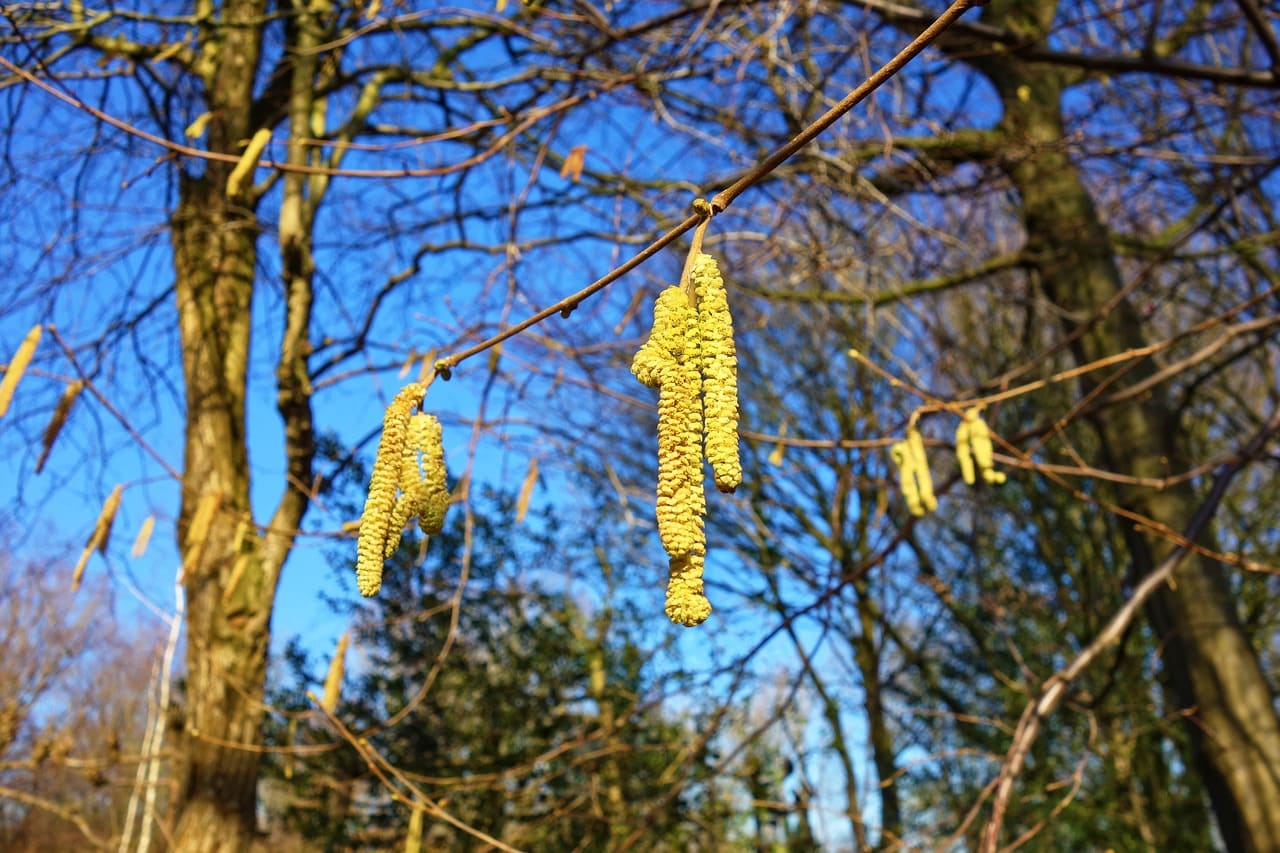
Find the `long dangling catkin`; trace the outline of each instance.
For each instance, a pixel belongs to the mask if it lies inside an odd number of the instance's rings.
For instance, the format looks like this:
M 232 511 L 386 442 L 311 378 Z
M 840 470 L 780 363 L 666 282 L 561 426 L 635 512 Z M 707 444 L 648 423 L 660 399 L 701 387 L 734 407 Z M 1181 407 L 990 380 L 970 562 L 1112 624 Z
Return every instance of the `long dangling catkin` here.
M 695 553 L 705 553 L 705 541 L 702 520 L 706 513 L 703 466 L 705 431 L 704 389 L 701 368 L 701 324 L 692 302 L 684 314 L 685 326 L 684 349 L 677 359 L 682 371 L 681 386 L 692 398 L 684 404 L 687 414 L 684 421 L 686 432 L 683 445 L 684 467 L 691 508 L 697 520 Z
M 972 486 L 975 482 L 975 468 L 970 443 L 970 422 L 966 411 L 957 429 L 955 439 L 957 458 L 963 480 L 967 484 Z
M 25 372 L 35 352 L 43 331 L 43 326 L 35 325 L 27 334 L 15 353 L 13 359 L 6 365 L 3 377 L 0 381 L 0 418 L 6 414 L 18 384 Z
M 741 482 L 742 472 L 740 461 L 738 429 L 739 407 L 737 383 L 737 362 L 732 321 L 723 280 L 714 258 L 707 254 L 699 254 L 693 261 L 690 277 L 696 292 L 700 334 L 700 356 L 705 412 L 705 445 L 707 461 L 711 464 L 716 485 L 720 492 L 732 493 Z
M 134 541 L 131 552 L 132 556 L 136 558 L 144 556 L 154 529 L 156 519 L 154 513 L 146 517 L 143 522 Z
M 922 436 L 918 428 L 912 427 L 907 431 L 907 440 L 908 450 L 912 458 L 912 468 L 916 481 L 921 505 L 926 512 L 931 512 L 937 510 L 937 503 Z
M 669 287 L 662 291 L 655 302 L 653 326 L 649 339 L 634 356 L 631 371 L 641 383 L 650 388 L 659 389 L 663 381 L 663 372 L 679 362 L 676 353 L 683 353 L 686 330 L 686 320 L 689 310 L 687 298 L 679 287 Z
M 349 634 L 345 632 L 339 639 L 337 647 L 326 676 L 321 706 L 325 710 L 331 714 L 335 711 L 340 696 L 341 686 L 345 670 L 345 659 L 349 642 Z
M 406 835 L 404 853 L 421 853 L 425 809 L 415 804 L 412 809 Z
M 712 610 L 701 589 L 705 549 L 703 518 L 706 509 L 702 470 L 703 425 L 701 361 L 698 356 L 702 337 L 698 315 L 681 287 L 666 288 L 655 303 L 653 329 L 648 341 L 635 356 L 631 371 L 645 385 L 659 389 L 658 416 L 658 473 L 656 513 L 659 536 L 670 559 L 666 612 L 675 623 L 690 626 L 702 623 Z
M 101 554 L 105 554 L 109 541 L 115 517 L 119 508 L 124 484 L 116 486 L 103 503 L 93 531 L 80 556 L 73 572 L 71 592 L 77 591 L 90 555 L 96 550 Z
M 891 448 L 891 457 L 899 470 L 901 490 L 909 510 L 915 517 L 920 517 L 926 514 L 927 510 L 923 500 L 919 483 L 917 477 L 917 462 L 909 441 L 903 440 L 895 443 Z
M 684 555 L 671 557 L 665 607 L 665 611 L 672 622 L 688 627 L 693 627 L 705 621 L 711 613 L 712 607 L 704 592 L 703 574 L 705 558 L 702 554 L 692 553 Z
M 702 425 L 699 375 L 696 365 L 685 362 L 690 346 L 696 339 L 696 316 L 681 288 L 671 287 L 661 293 L 655 306 L 653 331 L 649 341 L 635 357 L 631 370 L 645 385 L 657 385 L 659 392 L 658 415 L 658 474 L 656 516 L 660 538 L 667 553 L 674 557 L 705 550 L 702 519 L 705 508 L 701 471 L 701 441 Z
M 418 500 L 418 518 L 420 530 L 427 535 L 435 535 L 442 531 L 446 514 L 452 498 L 447 485 L 447 468 L 444 455 L 442 426 L 434 416 L 425 415 L 419 435 L 420 471 L 420 487 L 422 495 Z
M 184 572 L 189 568 L 193 569 L 198 567 L 211 527 L 213 519 L 222 502 L 222 492 L 208 493 L 202 496 L 192 516 L 186 535 L 183 558 Z
M 35 474 L 41 473 L 53 445 L 66 422 L 72 407 L 85 385 L 84 381 L 77 380 L 68 384 L 58 402 L 42 437 L 42 447 L 40 455 L 35 466 Z
M 357 586 L 362 595 L 368 597 L 375 595 L 381 586 L 382 572 L 385 549 L 396 504 L 396 493 L 403 467 L 404 453 L 412 410 L 421 403 L 426 390 L 421 384 L 413 383 L 401 389 L 388 407 L 384 416 L 383 428 L 361 521 L 357 547 Z

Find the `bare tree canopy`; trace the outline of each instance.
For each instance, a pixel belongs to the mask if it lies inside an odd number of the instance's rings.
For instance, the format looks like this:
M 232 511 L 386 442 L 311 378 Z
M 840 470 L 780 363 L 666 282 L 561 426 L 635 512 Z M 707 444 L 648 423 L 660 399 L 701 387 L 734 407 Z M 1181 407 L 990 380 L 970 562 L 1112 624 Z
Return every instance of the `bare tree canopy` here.
M 185 654 L 170 708 L 153 708 L 136 789 L 172 791 L 118 825 L 76 825 L 90 843 L 200 851 L 249 849 L 263 829 L 323 845 L 583 846 L 876 849 L 1280 849 L 1278 358 L 1280 15 L 1254 0 L 1064 4 L 1049 0 L 926 2 L 475 2 L 421 9 L 377 2 L 234 0 L 97 9 L 79 2 L 9 4 L 0 41 L 0 107 L 4 115 L 1 429 L 15 536 L 9 566 L 26 564 L 48 529 L 84 546 L 71 585 L 108 567 L 115 586 L 150 603 L 181 589 L 163 655 Z M 289 555 L 357 632 L 308 699 L 316 636 L 289 652 L 292 681 L 271 680 L 272 619 Z M 505 690 L 520 693 L 500 739 L 464 718 Z M 0 793 L 74 823 L 52 793 Z M 454 733 L 455 742 L 400 734 L 427 723 Z

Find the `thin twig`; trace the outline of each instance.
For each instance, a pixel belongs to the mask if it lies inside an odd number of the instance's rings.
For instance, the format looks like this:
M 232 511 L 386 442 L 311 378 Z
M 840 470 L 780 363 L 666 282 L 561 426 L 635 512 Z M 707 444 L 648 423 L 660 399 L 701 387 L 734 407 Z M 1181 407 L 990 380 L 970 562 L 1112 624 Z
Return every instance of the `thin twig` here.
M 941 15 L 906 47 L 842 99 L 839 103 L 808 126 L 743 176 L 711 199 L 709 213 L 711 217 L 727 209 L 738 196 L 768 175 L 886 82 L 938 37 L 966 10 L 983 4 L 984 0 L 956 0 Z M 687 232 L 709 219 L 700 209 L 662 235 L 631 259 L 581 290 L 536 313 L 527 319 L 471 347 L 438 360 L 436 366 L 441 378 L 447 379 L 450 371 L 463 361 L 504 341 L 556 314 L 571 311 L 581 302 L 636 268 Z

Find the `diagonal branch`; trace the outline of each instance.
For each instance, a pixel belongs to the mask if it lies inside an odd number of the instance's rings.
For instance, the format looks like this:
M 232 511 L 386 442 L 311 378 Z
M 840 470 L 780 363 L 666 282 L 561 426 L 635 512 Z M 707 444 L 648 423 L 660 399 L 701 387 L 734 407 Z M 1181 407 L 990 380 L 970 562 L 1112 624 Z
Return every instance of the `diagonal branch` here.
M 823 115 L 733 183 L 710 199 L 710 215 L 714 216 L 728 208 L 739 195 L 763 179 L 820 135 L 840 118 L 872 94 L 939 37 L 966 11 L 982 4 L 986 0 L 956 0 L 924 30 L 924 31 Z M 629 271 L 637 267 L 703 221 L 704 212 L 694 212 L 626 262 L 578 292 L 473 346 L 436 361 L 437 371 L 442 378 L 447 378 L 450 371 L 463 361 L 508 339 L 558 313 L 568 315 L 581 301 L 603 289 Z
M 1161 586 L 1170 581 L 1174 572 L 1192 550 L 1189 544 L 1179 544 L 1137 587 L 1129 600 L 1112 618 L 1098 635 L 1072 662 L 1045 681 L 1036 700 L 1027 705 L 1021 716 L 1010 747 L 997 779 L 991 816 L 985 828 L 979 849 L 984 853 L 993 853 L 997 850 L 1004 816 L 1016 780 L 1044 722 L 1061 702 L 1069 685 L 1111 645 L 1119 641 L 1144 604 Z M 1276 410 L 1268 422 L 1258 430 L 1234 460 L 1223 467 L 1215 478 L 1209 494 L 1193 516 L 1183 535 L 1184 543 L 1194 542 L 1212 519 L 1232 480 L 1253 460 L 1262 454 L 1268 441 L 1280 431 L 1280 409 Z

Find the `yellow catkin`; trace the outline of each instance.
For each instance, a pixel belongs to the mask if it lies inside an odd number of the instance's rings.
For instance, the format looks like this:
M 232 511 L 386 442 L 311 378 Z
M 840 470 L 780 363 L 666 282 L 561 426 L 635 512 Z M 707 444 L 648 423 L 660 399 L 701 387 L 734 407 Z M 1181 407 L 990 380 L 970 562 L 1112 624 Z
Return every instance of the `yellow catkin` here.
M 955 440 L 957 458 L 963 480 L 967 484 L 972 486 L 975 482 L 975 469 L 970 444 L 970 423 L 967 412 L 957 428 Z
M 714 258 L 706 254 L 698 254 L 691 267 L 690 278 L 695 289 L 701 341 L 699 355 L 701 366 L 705 414 L 705 445 L 707 461 L 711 464 L 716 485 L 721 492 L 732 493 L 741 482 L 742 472 L 740 460 L 738 429 L 739 407 L 737 383 L 737 362 L 732 323 L 724 283 Z
M 681 289 L 672 287 L 663 291 L 655 308 L 654 330 L 649 341 L 633 361 L 633 372 L 647 385 L 646 376 L 657 376 L 659 392 L 658 415 L 658 475 L 656 509 L 657 527 L 665 550 L 671 557 L 705 552 L 702 518 L 705 508 L 701 471 L 701 447 L 702 427 L 699 374 L 696 365 L 685 362 L 690 346 L 697 340 L 696 315 Z
M 251 554 L 244 552 L 237 554 L 224 586 L 221 598 L 222 603 L 225 604 L 231 601 L 252 560 Z
M 268 127 L 258 130 L 248 142 L 245 150 L 226 181 L 226 193 L 229 198 L 236 198 L 243 192 L 246 181 L 252 186 L 252 178 L 259 159 L 266 145 L 271 140 L 272 132 Z
M 136 558 L 144 556 L 154 529 L 156 519 L 154 514 L 148 516 L 144 520 L 133 543 L 131 552 L 132 556 Z
M 42 449 L 35 467 L 35 473 L 39 474 L 42 470 L 54 443 L 61 431 L 77 398 L 85 386 L 83 380 L 76 380 L 66 387 L 56 406 L 42 437 Z
M 415 806 L 411 813 L 406 835 L 404 853 L 421 853 L 425 809 Z
M 425 432 L 429 429 L 428 422 L 435 420 L 432 416 L 416 411 L 410 416 L 406 429 L 406 435 L 402 452 L 397 484 L 400 494 L 396 499 L 388 525 L 383 547 L 383 558 L 389 558 L 399 547 L 404 528 L 410 520 L 419 514 L 425 502 L 425 490 L 422 486 L 422 479 L 419 463 L 419 455 L 425 443 Z
M 124 484 L 118 484 L 105 500 L 98 519 L 93 537 L 97 549 L 101 554 L 105 554 L 116 515 L 120 505 Z
M 8 409 L 18 385 L 33 357 L 42 334 L 43 329 L 42 325 L 35 325 L 28 333 L 18 348 L 12 360 L 6 365 L 3 377 L 0 381 L 0 417 L 4 416 Z
M 937 510 L 937 503 L 922 436 L 917 428 L 912 427 L 908 430 L 907 437 L 908 450 L 912 459 L 912 468 L 916 481 L 921 504 L 925 511 L 930 512 Z
M 401 494 L 395 503 L 383 555 L 388 558 L 398 547 L 404 526 L 416 516 L 423 534 L 434 535 L 441 531 L 451 499 L 447 484 L 447 469 L 444 456 L 442 427 L 437 418 L 427 413 L 415 413 L 410 420 L 399 479 Z
M 660 388 L 665 370 L 678 363 L 679 355 L 683 355 L 686 332 L 685 319 L 690 311 L 686 294 L 679 287 L 669 287 L 662 291 L 655 302 L 653 327 L 649 339 L 636 354 L 632 361 L 631 371 L 642 384 L 654 389 Z
M 696 553 L 705 553 L 702 520 L 706 513 L 703 468 L 703 448 L 705 436 L 703 385 L 701 369 L 701 328 L 698 316 L 693 304 L 689 302 L 689 310 L 683 313 L 685 325 L 684 349 L 678 360 L 681 370 L 681 386 L 692 398 L 683 403 L 686 413 L 684 420 L 686 432 L 683 445 L 683 463 L 690 504 L 697 520 L 697 542 Z
M 116 486 L 103 503 L 93 531 L 80 556 L 73 572 L 71 587 L 73 593 L 77 590 L 81 583 L 88 560 L 94 550 L 104 554 L 108 545 L 113 524 L 120 505 L 123 488 L 123 483 Z
M 451 501 L 447 483 L 447 467 L 444 455 L 442 426 L 434 416 L 425 415 L 418 439 L 420 443 L 417 448 L 420 454 L 420 486 L 423 495 L 417 499 L 417 514 L 421 531 L 428 536 L 440 533 L 443 528 L 446 513 Z
M 702 554 L 691 553 L 684 555 L 671 557 L 665 611 L 672 622 L 688 627 L 699 625 L 707 619 L 713 609 L 704 592 L 703 574 L 704 558 Z
M 915 473 L 915 461 L 914 456 L 907 441 L 898 441 L 891 448 L 891 457 L 899 470 L 900 480 L 900 486 L 907 506 L 912 515 L 919 517 L 926 514 L 926 510 L 922 500 Z
M 200 500 L 190 522 L 185 543 L 188 550 L 202 547 L 207 538 L 213 517 L 221 501 L 221 493 L 217 492 L 203 495 Z
M 335 711 L 340 697 L 341 686 L 345 670 L 345 659 L 349 642 L 349 636 L 345 631 L 338 641 L 337 648 L 330 664 L 324 685 L 324 690 L 321 702 L 321 707 L 331 714 Z
M 961 427 L 957 432 L 957 450 L 963 476 L 967 470 L 966 483 L 973 484 L 973 467 L 980 471 L 985 482 L 996 485 L 1006 482 L 1006 474 L 994 469 L 993 448 L 989 427 L 981 417 L 979 408 L 975 407 L 965 411 Z M 966 469 L 966 457 L 971 454 L 972 458 Z M 961 451 L 963 445 L 965 450 Z
M 362 595 L 368 597 L 375 595 L 380 588 L 385 549 L 396 504 L 396 493 L 403 468 L 404 454 L 413 409 L 421 403 L 425 390 L 421 384 L 412 383 L 401 390 L 388 407 L 384 416 L 382 433 L 372 473 L 371 480 L 362 516 L 357 546 L 357 586 Z
M 517 499 L 515 520 L 517 524 L 521 523 L 527 515 L 533 490 L 539 475 L 539 466 L 537 457 L 532 457 L 530 462 Z

